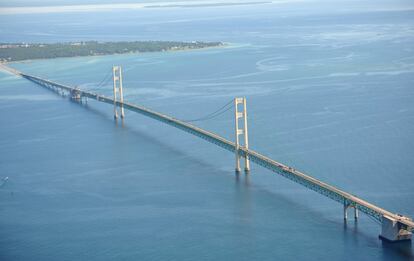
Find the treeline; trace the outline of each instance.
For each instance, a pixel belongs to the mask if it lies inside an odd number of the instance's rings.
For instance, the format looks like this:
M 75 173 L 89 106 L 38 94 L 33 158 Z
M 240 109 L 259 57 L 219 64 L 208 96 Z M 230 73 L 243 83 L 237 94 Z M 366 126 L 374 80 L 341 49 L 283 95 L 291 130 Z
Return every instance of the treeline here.
M 64 43 L 44 44 L 0 43 L 0 61 L 17 61 L 35 59 L 41 59 L 65 57 L 85 56 L 104 55 L 143 52 L 155 52 L 176 50 L 197 49 L 220 46 L 224 44 L 220 42 L 187 42 L 165 41 L 146 41 L 124 42 L 105 42 L 90 41 L 86 42 L 76 42 Z

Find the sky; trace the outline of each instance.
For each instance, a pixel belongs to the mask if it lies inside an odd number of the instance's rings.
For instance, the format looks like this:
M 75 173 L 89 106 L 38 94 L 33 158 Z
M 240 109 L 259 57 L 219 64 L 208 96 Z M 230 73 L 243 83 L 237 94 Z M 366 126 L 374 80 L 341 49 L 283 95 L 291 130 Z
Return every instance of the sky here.
M 195 2 L 204 3 L 209 2 L 232 3 L 239 2 L 237 3 L 256 2 L 272 2 L 272 0 L 214 0 L 177 0 L 173 1 L 163 0 L 123 0 L 119 1 L 111 0 L 7 0 L 0 0 L 0 7 L 16 7 L 39 6 L 51 6 L 74 5 L 89 5 L 112 4 L 129 4 L 133 3 L 138 4 L 158 3 L 162 2 L 166 3 L 181 2 Z M 283 0 L 286 1 L 296 1 L 294 0 Z
M 113 0 L 25 0 L 0 0 L 0 15 L 6 15 L 43 13 L 90 12 L 109 11 L 117 9 L 136 9 L 150 7 L 180 7 L 193 6 L 218 5 L 251 4 L 276 4 L 303 3 L 305 7 L 307 4 L 318 5 L 323 9 L 327 10 L 331 9 L 337 11 L 342 8 L 345 11 L 349 9 L 354 11 L 360 9 L 366 11 L 370 10 L 375 11 L 410 10 L 414 10 L 414 0 L 379 0 L 375 1 L 369 0 L 301 0 L 177 0 L 173 1 L 159 0 L 123 0 L 116 2 Z
M 56 6 L 79 5 L 90 5 L 113 4 L 129 4 L 133 3 L 137 4 L 160 3 L 170 3 L 176 2 L 187 3 L 191 2 L 206 3 L 210 2 L 229 3 L 273 2 L 273 3 L 280 2 L 296 2 L 299 0 L 176 0 L 174 1 L 162 0 L 95 0 L 0 0 L 0 7 L 25 7 Z M 300 0 L 306 2 L 346 2 L 353 3 L 364 2 L 368 3 L 369 2 L 374 5 L 378 4 L 383 5 L 405 6 L 405 7 L 409 6 L 414 7 L 414 0 Z

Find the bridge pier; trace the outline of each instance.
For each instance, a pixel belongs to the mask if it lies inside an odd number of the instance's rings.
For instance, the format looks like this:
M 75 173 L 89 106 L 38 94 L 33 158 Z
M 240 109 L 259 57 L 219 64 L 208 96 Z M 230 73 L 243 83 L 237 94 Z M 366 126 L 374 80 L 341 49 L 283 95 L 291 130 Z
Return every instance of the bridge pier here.
M 70 98 L 71 100 L 81 104 L 85 103 L 86 105 L 88 101 L 88 99 L 87 97 L 82 95 L 82 92 L 78 89 L 74 89 L 70 91 Z M 56 87 L 56 92 L 60 95 L 64 96 L 64 92 L 62 89 L 61 93 Z
M 359 217 L 359 213 L 357 207 L 349 204 L 348 203 L 344 203 L 343 210 L 344 208 L 344 221 L 346 222 L 348 218 L 348 214 L 347 212 L 349 208 L 353 208 L 354 210 L 354 220 L 357 221 Z
M 399 220 L 385 215 L 382 218 L 382 229 L 381 234 L 379 238 L 386 241 L 393 242 L 407 241 L 411 240 L 412 236 L 411 228 L 409 228 L 405 225 L 399 222 Z M 411 221 L 411 219 L 404 217 L 401 216 L 401 219 L 407 220 Z
M 81 100 L 81 94 L 79 90 L 75 89 L 74 89 L 70 91 L 71 99 L 72 100 L 78 102 L 82 101 Z
M 242 147 L 248 150 L 248 134 L 247 119 L 247 115 L 246 98 L 244 97 L 242 98 L 235 98 L 234 100 L 235 112 L 235 149 L 236 165 L 235 170 L 237 174 L 241 171 L 240 162 L 241 155 L 240 154 L 240 148 Z M 250 170 L 250 165 L 249 156 L 245 154 L 245 170 L 246 174 L 248 174 Z M 241 145 L 239 137 L 241 135 L 245 136 L 244 137 L 244 145 Z M 241 129 L 239 126 L 239 119 L 243 118 L 243 124 Z M 242 104 L 242 110 L 240 113 L 238 104 Z

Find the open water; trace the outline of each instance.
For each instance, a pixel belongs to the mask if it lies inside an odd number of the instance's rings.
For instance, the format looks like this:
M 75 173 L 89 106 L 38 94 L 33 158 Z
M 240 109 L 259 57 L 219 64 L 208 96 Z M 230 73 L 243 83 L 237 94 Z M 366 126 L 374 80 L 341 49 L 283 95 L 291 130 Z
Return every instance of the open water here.
M 0 42 L 45 42 L 91 40 L 186 40 L 222 41 L 229 43 L 226 47 L 202 50 L 43 60 L 15 63 L 11 66 L 28 73 L 109 95 L 111 90 L 110 82 L 96 89 L 96 85 L 107 75 L 113 65 L 123 66 L 125 99 L 183 119 L 199 118 L 215 110 L 236 96 L 247 96 L 251 148 L 391 211 L 414 217 L 414 88 L 414 10 L 405 2 L 340 1 L 336 4 L 306 1 L 300 2 L 215 7 L 155 8 L 93 12 L 0 15 Z M 389 260 L 413 260 L 412 244 L 389 245 L 379 241 L 380 226 L 364 214 L 356 224 L 352 219 L 344 226 L 341 205 L 255 165 L 249 176 L 234 175 L 234 155 L 181 131 L 127 111 L 124 124 L 114 124 L 111 106 L 90 101 L 86 107 L 73 103 L 23 79 L 0 71 L 0 179 L 9 178 L 0 184 L 0 260 Z M 217 118 L 195 124 L 233 140 L 233 113 L 229 111 Z

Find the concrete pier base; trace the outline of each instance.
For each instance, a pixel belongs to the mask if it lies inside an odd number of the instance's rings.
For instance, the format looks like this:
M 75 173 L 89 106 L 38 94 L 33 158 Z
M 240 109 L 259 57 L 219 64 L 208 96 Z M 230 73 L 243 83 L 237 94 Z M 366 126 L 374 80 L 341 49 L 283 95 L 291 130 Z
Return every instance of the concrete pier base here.
M 396 219 L 387 216 L 383 216 L 382 219 L 382 231 L 380 236 L 378 237 L 381 239 L 390 242 L 408 241 L 412 239 L 412 234 L 411 232 L 407 230 L 407 228 Z

